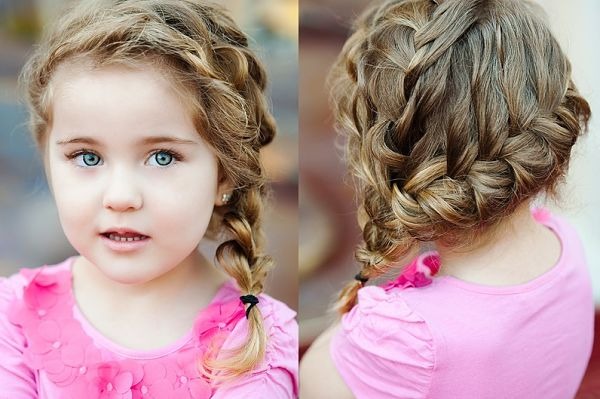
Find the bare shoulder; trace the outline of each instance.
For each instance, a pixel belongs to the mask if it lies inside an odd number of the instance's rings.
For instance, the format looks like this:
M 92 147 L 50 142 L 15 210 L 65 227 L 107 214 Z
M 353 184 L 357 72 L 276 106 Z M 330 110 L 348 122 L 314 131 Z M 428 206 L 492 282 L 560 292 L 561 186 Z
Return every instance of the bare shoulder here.
M 332 337 L 339 327 L 339 322 L 322 333 L 314 342 L 303 357 L 300 366 L 300 399 L 327 399 L 331 398 L 342 399 L 353 399 L 354 397 L 342 379 L 335 367 L 330 355 L 329 349 Z

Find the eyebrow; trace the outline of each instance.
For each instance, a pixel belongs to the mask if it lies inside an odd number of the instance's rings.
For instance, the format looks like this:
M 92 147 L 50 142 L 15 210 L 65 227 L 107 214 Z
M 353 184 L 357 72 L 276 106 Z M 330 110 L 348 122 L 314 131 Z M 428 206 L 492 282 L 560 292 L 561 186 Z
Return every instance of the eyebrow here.
M 177 144 L 183 144 L 192 145 L 199 144 L 197 141 L 189 140 L 176 137 L 166 136 L 151 136 L 153 137 L 148 137 L 141 140 L 138 143 L 142 145 L 152 145 L 164 143 Z M 77 137 L 72 139 L 60 140 L 56 142 L 57 145 L 80 144 L 86 144 L 91 145 L 102 146 L 102 143 L 95 139 L 90 137 Z

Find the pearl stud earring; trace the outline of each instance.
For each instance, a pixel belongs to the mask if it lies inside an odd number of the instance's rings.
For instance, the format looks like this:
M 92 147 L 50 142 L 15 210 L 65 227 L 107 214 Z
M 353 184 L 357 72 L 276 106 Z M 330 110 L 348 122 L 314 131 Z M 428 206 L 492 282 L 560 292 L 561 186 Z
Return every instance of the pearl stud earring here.
M 230 200 L 232 195 L 231 193 L 223 193 L 221 199 L 223 203 L 223 204 L 227 204 Z

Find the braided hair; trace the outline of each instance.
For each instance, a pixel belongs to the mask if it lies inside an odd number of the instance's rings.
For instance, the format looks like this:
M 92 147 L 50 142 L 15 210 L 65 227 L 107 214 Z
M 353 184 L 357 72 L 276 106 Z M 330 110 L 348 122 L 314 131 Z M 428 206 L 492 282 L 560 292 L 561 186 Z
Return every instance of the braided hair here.
M 365 217 L 361 243 L 354 254 L 362 269 L 355 280 L 347 284 L 340 293 L 337 308 L 343 314 L 355 305 L 358 290 L 366 280 L 381 275 L 417 249 L 420 242 L 436 241 L 456 247 L 474 244 L 522 203 L 541 192 L 556 196 L 557 185 L 567 170 L 572 146 L 587 127 L 590 111 L 589 105 L 579 94 L 572 80 L 570 63 L 531 2 L 518 0 L 388 0 L 369 9 L 358 19 L 354 32 L 347 41 L 330 74 L 333 104 L 338 128 L 346 137 L 346 158 L 357 189 L 359 203 Z
M 256 296 L 263 291 L 265 277 L 272 264 L 271 258 L 263 253 L 261 222 L 263 201 L 266 195 L 265 179 L 259 156 L 260 149 L 274 138 L 276 128 L 264 94 L 266 83 L 265 70 L 249 47 L 247 38 L 228 15 L 220 7 L 193 0 L 102 0 L 80 2 L 62 17 L 48 33 L 25 67 L 21 76 L 30 110 L 30 129 L 40 150 L 44 153 L 51 119 L 52 76 L 61 64 L 81 59 L 90 60 L 98 67 L 111 64 L 134 66 L 149 62 L 167 76 L 190 110 L 197 131 L 213 149 L 219 163 L 221 174 L 234 186 L 233 194 L 226 206 L 215 208 L 208 232 L 212 236 L 223 235 L 227 238 L 217 249 L 216 258 L 227 273 L 234 278 L 244 295 Z M 199 368 L 212 376 L 226 379 L 249 371 L 263 359 L 267 340 L 259 307 L 247 304 L 248 332 L 247 342 L 232 352 L 226 359 L 209 359 Z

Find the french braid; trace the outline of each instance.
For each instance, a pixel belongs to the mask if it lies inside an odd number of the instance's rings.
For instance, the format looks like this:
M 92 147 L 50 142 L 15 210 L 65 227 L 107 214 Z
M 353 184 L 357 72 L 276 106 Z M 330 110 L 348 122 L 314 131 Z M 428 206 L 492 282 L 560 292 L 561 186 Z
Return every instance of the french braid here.
M 389 0 L 366 11 L 359 20 L 331 72 L 332 99 L 339 130 L 347 136 L 346 158 L 367 220 L 363 229 L 363 241 L 355 252 L 362 271 L 340 293 L 337 309 L 344 314 L 355 305 L 358 290 L 366 280 L 383 274 L 426 241 L 439 241 L 455 246 L 467 246 L 476 242 L 522 203 L 542 191 L 553 194 L 566 171 L 572 146 L 587 127 L 590 112 L 589 105 L 579 94 L 572 80 L 570 63 L 544 23 L 536 16 L 533 3 L 515 0 Z

